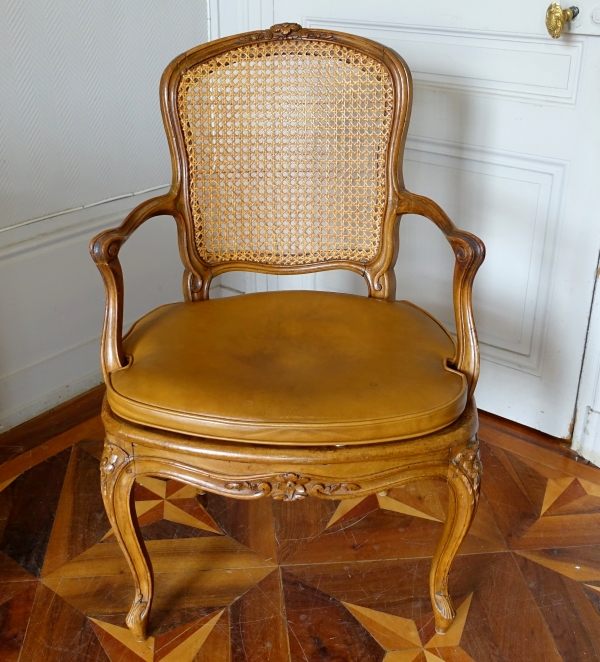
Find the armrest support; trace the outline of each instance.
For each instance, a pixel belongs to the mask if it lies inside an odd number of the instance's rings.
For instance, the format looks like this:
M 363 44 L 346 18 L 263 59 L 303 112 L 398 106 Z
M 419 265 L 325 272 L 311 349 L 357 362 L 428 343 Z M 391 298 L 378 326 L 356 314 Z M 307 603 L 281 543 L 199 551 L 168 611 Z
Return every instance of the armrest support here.
M 473 394 L 479 374 L 480 357 L 477 337 L 472 308 L 472 287 L 474 278 L 485 257 L 485 246 L 479 238 L 467 232 L 458 230 L 443 210 L 433 200 L 403 190 L 397 209 L 398 214 L 417 214 L 425 217 L 434 222 L 445 235 L 455 254 L 455 264 L 453 284 L 453 296 L 457 335 L 457 349 L 451 367 L 465 374 L 469 387 L 469 397 Z
M 142 223 L 155 216 L 174 213 L 175 209 L 172 194 L 167 194 L 143 202 L 133 210 L 129 214 L 118 228 L 106 230 L 94 238 L 90 244 L 90 252 L 103 278 L 106 291 L 106 302 L 104 324 L 101 345 L 101 363 L 105 378 L 111 372 L 126 365 L 122 344 L 122 336 L 124 289 L 122 269 L 118 257 L 119 252 L 123 244 Z

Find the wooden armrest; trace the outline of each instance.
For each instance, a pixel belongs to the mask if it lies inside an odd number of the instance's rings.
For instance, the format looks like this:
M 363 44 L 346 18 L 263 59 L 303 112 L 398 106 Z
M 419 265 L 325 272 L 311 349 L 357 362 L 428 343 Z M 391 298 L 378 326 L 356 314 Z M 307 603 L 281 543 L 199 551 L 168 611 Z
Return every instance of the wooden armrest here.
M 142 203 L 129 213 L 122 224 L 117 228 L 104 231 L 95 237 L 90 244 L 90 252 L 103 278 L 106 291 L 106 305 L 101 347 L 101 363 L 105 378 L 111 372 L 125 366 L 126 362 L 123 352 L 122 343 L 123 308 L 124 290 L 122 269 L 118 257 L 121 247 L 138 227 L 147 220 L 158 215 L 169 214 L 173 215 L 175 211 L 173 197 L 170 193 L 163 196 L 153 198 Z
M 453 283 L 453 296 L 457 335 L 457 349 L 451 367 L 465 374 L 469 385 L 469 397 L 473 394 L 478 379 L 480 359 L 477 337 L 472 308 L 472 287 L 474 278 L 485 257 L 485 246 L 479 238 L 467 232 L 457 229 L 445 212 L 433 200 L 403 190 L 397 210 L 398 214 L 417 214 L 427 218 L 436 224 L 444 234 L 452 247 L 456 258 Z

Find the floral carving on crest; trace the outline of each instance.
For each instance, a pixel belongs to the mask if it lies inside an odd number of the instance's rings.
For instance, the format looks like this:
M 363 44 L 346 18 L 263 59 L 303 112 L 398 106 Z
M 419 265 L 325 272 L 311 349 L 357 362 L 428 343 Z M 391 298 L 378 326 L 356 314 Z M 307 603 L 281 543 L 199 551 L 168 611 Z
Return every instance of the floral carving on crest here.
M 293 33 L 298 33 L 302 28 L 302 26 L 296 23 L 282 23 L 271 26 L 270 30 L 273 34 L 273 38 L 289 38 L 297 35 Z
M 248 42 L 261 41 L 273 39 L 277 40 L 297 38 L 301 36 L 302 26 L 296 23 L 283 23 L 274 25 L 268 30 L 241 35 L 238 41 L 243 42 Z M 306 36 L 314 38 L 323 38 L 327 39 L 332 37 L 333 35 L 324 32 L 310 31 Z

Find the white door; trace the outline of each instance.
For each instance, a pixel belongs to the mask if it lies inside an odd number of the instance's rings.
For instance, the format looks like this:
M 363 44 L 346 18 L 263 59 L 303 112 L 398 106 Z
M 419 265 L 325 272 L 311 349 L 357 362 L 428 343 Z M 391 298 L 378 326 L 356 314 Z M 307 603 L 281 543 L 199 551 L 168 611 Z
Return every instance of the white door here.
M 543 22 L 548 1 L 491 3 L 474 0 L 407 2 L 340 0 L 212 0 L 213 36 L 267 27 L 273 23 L 290 22 L 359 34 L 391 46 L 409 63 L 415 83 L 414 103 L 405 159 L 405 178 L 408 189 L 431 197 L 443 206 L 458 226 L 479 235 L 487 245 L 487 258 L 477 277 L 474 300 L 483 361 L 477 397 L 480 408 L 563 438 L 571 434 L 600 244 L 600 86 L 600 0 L 577 3 L 581 11 L 573 27 L 558 40 L 550 39 Z M 451 291 L 453 255 L 440 233 L 425 219 L 404 216 L 401 226 L 401 248 L 397 265 L 397 298 L 406 298 L 426 307 L 452 328 Z M 362 291 L 355 275 L 333 273 L 295 277 L 230 277 L 230 286 L 244 290 L 307 287 Z

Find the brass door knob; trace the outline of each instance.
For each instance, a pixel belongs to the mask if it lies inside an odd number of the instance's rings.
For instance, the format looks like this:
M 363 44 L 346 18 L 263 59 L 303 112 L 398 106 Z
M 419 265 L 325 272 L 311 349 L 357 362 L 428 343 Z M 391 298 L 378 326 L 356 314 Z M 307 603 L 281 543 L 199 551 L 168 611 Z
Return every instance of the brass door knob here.
M 548 7 L 546 14 L 546 27 L 551 37 L 556 39 L 562 35 L 565 23 L 575 18 L 579 13 L 579 8 L 573 6 L 567 9 L 563 10 L 559 3 L 555 2 Z

